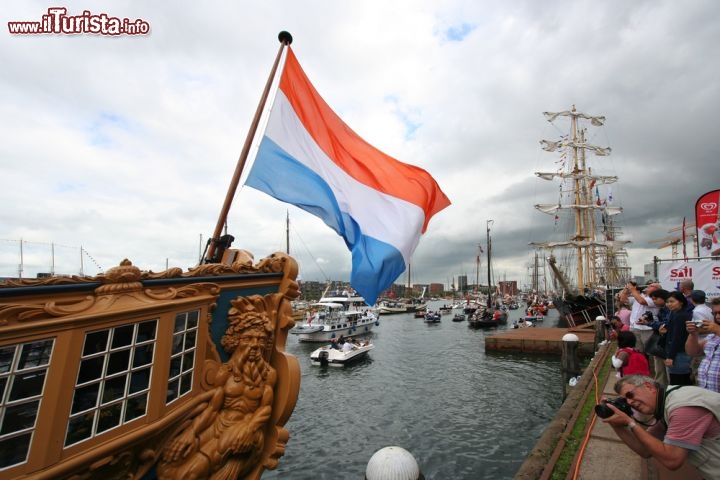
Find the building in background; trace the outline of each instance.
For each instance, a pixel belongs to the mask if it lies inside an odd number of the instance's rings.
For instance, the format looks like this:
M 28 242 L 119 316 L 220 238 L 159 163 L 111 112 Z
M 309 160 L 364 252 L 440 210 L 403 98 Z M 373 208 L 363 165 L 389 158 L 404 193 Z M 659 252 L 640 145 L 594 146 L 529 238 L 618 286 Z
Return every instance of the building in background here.
M 514 296 L 518 294 L 517 281 L 502 281 L 498 282 L 498 287 L 500 294 L 504 296 L 507 295 Z
M 465 293 L 467 293 L 468 288 L 467 277 L 466 275 L 459 275 L 458 278 L 458 283 L 457 288 L 458 292 Z

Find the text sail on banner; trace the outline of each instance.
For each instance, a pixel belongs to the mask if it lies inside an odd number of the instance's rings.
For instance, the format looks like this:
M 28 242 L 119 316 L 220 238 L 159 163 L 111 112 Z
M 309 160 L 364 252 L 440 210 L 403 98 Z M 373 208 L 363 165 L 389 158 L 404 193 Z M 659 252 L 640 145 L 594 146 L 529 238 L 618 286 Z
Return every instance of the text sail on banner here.
M 658 270 L 659 280 L 665 290 L 672 291 L 678 289 L 679 283 L 683 280 L 692 280 L 694 284 L 695 289 L 705 291 L 708 303 L 712 298 L 720 296 L 720 259 L 702 259 L 700 260 L 664 262 L 660 264 Z

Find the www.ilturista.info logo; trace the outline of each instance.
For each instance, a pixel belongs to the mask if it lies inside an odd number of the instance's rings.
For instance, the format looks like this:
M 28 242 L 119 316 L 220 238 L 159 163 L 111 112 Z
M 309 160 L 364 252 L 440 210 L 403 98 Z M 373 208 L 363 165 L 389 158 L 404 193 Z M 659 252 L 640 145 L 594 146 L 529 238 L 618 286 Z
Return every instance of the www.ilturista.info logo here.
M 94 34 L 115 36 L 120 35 L 147 35 L 150 31 L 150 24 L 141 19 L 137 19 L 132 21 L 127 18 L 122 19 L 110 16 L 105 13 L 93 14 L 87 9 L 80 15 L 72 16 L 67 14 L 67 9 L 63 7 L 48 8 L 47 14 L 41 16 L 41 21 L 20 21 L 8 22 L 8 27 L 10 34 L 36 35 L 41 34 Z

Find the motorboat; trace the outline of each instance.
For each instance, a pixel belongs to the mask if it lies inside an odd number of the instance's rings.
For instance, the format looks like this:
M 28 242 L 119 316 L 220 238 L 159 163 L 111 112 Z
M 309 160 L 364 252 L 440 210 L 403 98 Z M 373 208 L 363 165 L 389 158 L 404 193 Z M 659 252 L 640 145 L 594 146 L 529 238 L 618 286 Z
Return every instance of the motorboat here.
M 441 320 L 441 314 L 437 311 L 428 311 L 425 315 L 425 319 L 423 320 L 427 323 L 439 323 Z
M 351 337 L 368 333 L 375 327 L 379 325 L 379 318 L 375 310 L 367 305 L 363 298 L 351 292 L 344 292 L 340 294 L 330 294 L 326 291 L 320 301 L 310 305 L 305 319 L 290 330 L 291 334 L 297 335 L 299 342 L 328 342 L 341 337 Z
M 452 308 L 454 307 L 448 305 L 444 305 L 439 308 L 439 311 L 441 315 L 449 314 L 452 312 Z
M 347 342 L 340 346 L 330 345 L 326 345 L 315 350 L 310 354 L 311 364 L 317 366 L 325 366 L 341 367 L 360 360 L 367 357 L 369 351 L 373 349 L 374 345 L 368 341 L 359 343 Z M 344 347 L 347 345 L 351 345 L 351 347 Z
M 427 304 L 420 300 L 398 301 L 384 300 L 378 306 L 378 313 L 382 315 L 424 312 L 427 310 Z

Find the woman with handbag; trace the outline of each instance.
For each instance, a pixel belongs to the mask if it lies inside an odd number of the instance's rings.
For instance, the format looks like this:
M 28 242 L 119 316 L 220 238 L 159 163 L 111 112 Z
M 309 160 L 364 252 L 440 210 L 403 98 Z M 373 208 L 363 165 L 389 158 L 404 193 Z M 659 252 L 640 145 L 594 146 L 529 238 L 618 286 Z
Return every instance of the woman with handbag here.
M 665 361 L 669 378 L 669 383 L 673 385 L 692 385 L 691 374 L 691 358 L 685 351 L 685 345 L 688 335 L 685 323 L 691 320 L 692 316 L 692 312 L 687 310 L 687 300 L 681 292 L 673 291 L 669 295 L 666 301 L 666 305 L 670 311 L 669 319 L 667 324 L 666 343 L 666 351 L 667 355 Z

